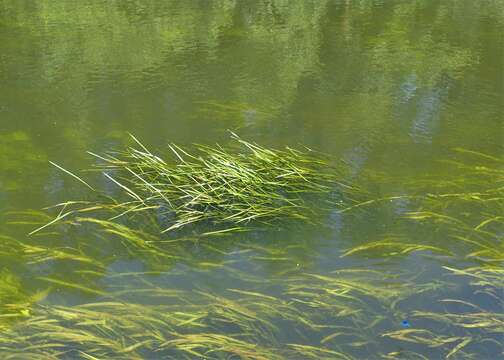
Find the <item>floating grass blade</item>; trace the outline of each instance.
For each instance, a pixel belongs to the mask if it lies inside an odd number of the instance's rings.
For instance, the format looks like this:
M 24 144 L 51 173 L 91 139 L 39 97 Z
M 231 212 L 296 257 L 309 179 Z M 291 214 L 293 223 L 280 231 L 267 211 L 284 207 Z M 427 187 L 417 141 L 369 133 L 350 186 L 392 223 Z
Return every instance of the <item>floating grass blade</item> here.
M 65 173 L 69 175 L 77 180 L 86 186 L 90 189 L 94 191 L 96 190 L 84 180 L 73 173 L 67 170 L 55 163 L 51 161 L 49 161 L 49 163 Z

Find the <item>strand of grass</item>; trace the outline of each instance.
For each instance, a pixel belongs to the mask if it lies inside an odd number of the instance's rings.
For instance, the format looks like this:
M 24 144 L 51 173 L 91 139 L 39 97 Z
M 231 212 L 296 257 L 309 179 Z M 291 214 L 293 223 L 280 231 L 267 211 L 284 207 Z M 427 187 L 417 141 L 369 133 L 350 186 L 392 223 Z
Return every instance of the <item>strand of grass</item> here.
M 69 260 L 91 265 L 105 269 L 105 266 L 97 260 L 86 255 L 81 251 L 67 247 L 51 248 L 31 245 L 18 241 L 18 244 L 24 256 L 26 256 L 29 264 L 36 264 L 54 260 Z
M 95 189 L 85 181 L 84 180 L 73 173 L 67 170 L 55 163 L 51 161 L 49 161 L 49 163 L 65 173 L 69 175 L 80 182 L 93 191 L 95 191 Z
M 69 216 L 75 213 L 75 211 L 68 211 L 68 212 L 61 214 L 61 213 L 52 220 L 49 222 L 30 232 L 28 235 L 31 236 L 52 225 L 59 222 Z
M 356 204 L 342 209 L 337 211 L 339 213 L 343 213 L 359 208 L 368 206 L 373 205 L 380 202 L 397 200 L 404 199 L 415 199 L 424 198 L 424 196 L 391 196 L 389 197 L 385 197 L 377 199 L 373 199 L 362 202 Z
M 243 232 L 248 230 L 242 227 L 231 227 L 233 228 L 229 228 L 220 230 L 205 232 L 201 234 L 202 237 L 217 236 L 224 236 L 229 234 L 232 233 Z
M 63 203 L 62 203 L 46 208 L 47 209 L 56 208 L 61 207 L 61 208 L 57 216 L 47 223 L 32 231 L 28 234 L 29 236 L 33 235 L 50 226 L 60 222 L 65 218 L 72 215 L 79 213 L 92 211 L 97 210 L 102 210 L 110 207 L 97 204 L 89 207 L 83 208 L 76 210 L 72 210 L 65 213 L 64 212 L 68 206 L 79 204 L 79 205 L 88 204 L 93 204 L 92 202 L 82 201 L 68 201 Z
M 463 153 L 475 155 L 479 157 L 485 158 L 485 159 L 494 161 L 499 162 L 504 162 L 504 158 L 498 158 L 484 153 L 458 147 L 453 149 L 454 150 L 460 153 Z
M 453 253 L 445 249 L 439 247 L 427 245 L 420 244 L 404 243 L 399 240 L 392 241 L 389 239 L 386 239 L 373 242 L 358 246 L 344 252 L 340 257 L 344 257 L 360 252 L 373 250 L 380 249 L 386 249 L 390 248 L 392 252 L 389 252 L 388 255 L 400 254 L 402 255 L 411 253 L 419 251 L 430 251 L 449 255 L 453 255 Z
M 479 230 L 487 225 L 491 223 L 498 222 L 502 223 L 504 221 L 504 217 L 502 216 L 496 216 L 491 218 L 490 218 L 483 221 L 474 228 L 474 230 Z
M 170 207 L 174 207 L 173 206 L 169 199 L 165 197 L 163 193 L 153 185 L 148 182 L 139 175 L 132 170 L 128 167 L 125 167 L 125 169 L 135 176 L 135 177 L 139 179 L 156 193 L 160 195 L 163 199 L 163 200 L 167 202 Z
M 155 245 L 157 238 L 147 233 L 132 229 L 126 226 L 114 222 L 92 218 L 84 218 L 78 217 L 75 221 L 82 223 L 92 223 L 100 226 L 102 230 L 108 233 L 116 235 L 126 240 L 133 245 L 138 248 L 147 250 L 154 255 L 169 259 L 179 259 L 179 257 L 168 253 L 166 251 Z
M 504 269 L 503 269 L 497 265 L 495 266 L 481 266 L 463 269 L 457 269 L 446 266 L 442 267 L 455 275 L 464 276 L 477 279 L 480 281 L 474 284 L 478 285 L 480 284 L 485 285 L 489 285 L 493 286 L 497 288 L 504 288 Z
M 444 346 L 451 343 L 465 339 L 464 337 L 451 336 L 443 336 L 437 335 L 430 331 L 425 329 L 403 329 L 382 334 L 381 337 L 389 337 L 398 340 L 414 343 L 426 345 L 430 347 L 437 347 Z
M 104 172 L 103 171 L 103 175 L 109 179 L 114 183 L 124 190 L 125 190 L 128 195 L 141 202 L 143 202 L 142 198 L 139 196 L 133 191 L 113 178 L 108 174 Z
M 109 218 L 108 217 L 108 221 L 112 221 L 124 216 L 130 213 L 139 212 L 143 212 L 147 210 L 155 210 L 160 208 L 160 206 L 155 205 L 149 206 L 145 206 L 145 202 L 143 202 L 139 204 L 138 205 L 127 208 L 126 210 L 120 213 Z M 82 213 L 82 210 L 78 211 Z
M 37 279 L 52 283 L 58 285 L 82 291 L 83 292 L 95 295 L 105 296 L 106 294 L 105 292 L 87 287 L 82 285 L 76 284 L 53 278 L 47 277 L 38 277 Z

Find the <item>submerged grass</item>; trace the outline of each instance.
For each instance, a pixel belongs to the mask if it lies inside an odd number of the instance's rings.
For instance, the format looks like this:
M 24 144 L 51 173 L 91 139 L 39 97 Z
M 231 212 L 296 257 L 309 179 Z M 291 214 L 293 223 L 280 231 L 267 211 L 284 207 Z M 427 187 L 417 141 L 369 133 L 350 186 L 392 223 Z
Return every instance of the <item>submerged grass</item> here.
M 283 150 L 269 149 L 241 139 L 231 132 L 232 141 L 242 150 L 233 153 L 219 145 L 214 146 L 198 145 L 191 151 L 174 144 L 168 145 L 172 155 L 172 160 L 166 160 L 150 151 L 131 134 L 135 146 L 128 147 L 125 151 L 111 152 L 100 155 L 90 152 L 100 163 L 96 168 L 130 200 L 120 201 L 120 195 L 105 203 L 98 202 L 91 206 L 76 202 L 60 204 L 61 211 L 54 220 L 31 232 L 33 234 L 72 215 L 99 210 L 114 211 L 113 219 L 146 211 L 154 212 L 166 225 L 162 232 L 167 232 L 199 223 L 205 223 L 224 227 L 208 232 L 212 234 L 245 230 L 250 223 L 270 224 L 279 220 L 290 220 L 314 222 L 317 212 L 309 204 L 314 198 L 326 200 L 327 196 L 338 192 L 339 196 L 359 192 L 355 188 L 338 180 L 337 171 L 324 156 L 311 150 L 301 151 L 287 147 Z M 90 188 L 94 188 L 77 175 L 53 163 L 52 164 Z
M 29 269 L 28 276 L 37 275 L 38 295 L 28 296 L 22 289 L 22 279 L 5 270 L 0 273 L 0 354 L 2 359 L 134 359 L 163 358 L 186 359 L 359 359 L 371 357 L 387 359 L 478 359 L 503 354 L 504 322 L 500 310 L 504 306 L 502 256 L 502 189 L 486 188 L 464 193 L 445 192 L 408 195 L 409 208 L 401 214 L 401 221 L 437 229 L 445 241 L 440 241 L 433 230 L 431 240 L 399 233 L 349 248 L 341 253 L 347 267 L 336 262 L 334 271 L 320 272 L 315 266 L 308 269 L 293 256 L 294 251 L 309 252 L 302 242 L 272 244 L 252 238 L 242 242 L 204 241 L 247 228 L 251 222 L 269 224 L 279 219 L 311 220 L 310 197 L 325 197 L 337 189 L 353 195 L 356 190 L 338 182 L 325 160 L 289 149 L 284 151 L 270 150 L 245 142 L 233 135 L 234 140 L 248 151 L 234 155 L 221 148 L 199 146 L 196 154 L 171 144 L 174 162 L 161 159 L 139 143 L 123 152 L 94 155 L 102 161 L 98 168 L 129 199 L 124 202 L 120 196 L 108 197 L 106 202 L 85 201 L 60 203 L 57 218 L 23 241 L 0 237 L 0 256 L 20 256 Z M 444 255 L 451 263 L 439 269 L 443 276 L 423 277 L 419 268 L 404 269 L 350 265 L 357 256 L 372 254 L 381 261 L 420 252 Z M 193 229 L 202 222 L 221 226 L 185 236 L 161 237 L 160 230 Z M 71 225 L 72 243 L 45 231 L 54 223 Z M 341 213 L 351 216 L 358 210 L 380 205 L 384 200 L 369 200 L 343 209 Z M 61 304 L 67 294 L 84 294 L 78 304 Z M 116 270 L 124 263 L 140 266 L 142 271 Z M 11 222 L 29 226 L 41 220 L 18 218 Z M 484 211 L 465 216 L 467 203 Z M 391 194 L 386 203 L 405 198 Z M 265 269 L 274 263 L 282 271 L 272 267 L 266 277 Z M 453 243 L 463 246 L 462 258 Z M 471 264 L 464 267 L 456 262 L 461 259 Z M 485 169 L 484 176 L 499 173 Z M 406 318 L 412 322 L 406 328 L 402 324 Z M 37 303 L 50 292 L 49 300 Z M 232 285 L 221 280 L 233 279 Z
M 419 230 L 417 233 L 422 235 L 416 238 L 415 234 L 397 235 L 392 236 L 385 234 L 382 239 L 365 243 L 348 249 L 344 252 L 343 256 L 374 253 L 378 255 L 397 256 L 419 251 L 429 252 L 488 263 L 499 264 L 504 260 L 504 243 L 503 239 L 504 223 L 504 158 L 464 149 L 456 148 L 453 153 L 464 158 L 442 162 L 448 164 L 452 173 L 450 179 L 435 177 L 413 180 L 401 179 L 398 188 L 407 189 L 407 195 L 395 194 L 370 199 L 339 209 L 339 213 L 355 215 L 369 210 L 394 212 L 399 214 L 397 223 Z M 394 179 L 381 180 L 393 183 Z
M 18 311 L 17 322 L 7 324 L 0 332 L 0 355 L 6 359 L 28 358 L 123 359 L 165 358 L 186 359 L 221 359 L 234 358 L 259 360 L 268 359 L 354 359 L 367 358 L 370 353 L 386 359 L 425 358 L 478 358 L 484 347 L 492 346 L 502 351 L 502 345 L 498 340 L 504 332 L 502 315 L 465 300 L 455 298 L 457 292 L 452 292 L 453 298 L 440 297 L 439 289 L 447 289 L 446 284 L 419 283 L 398 274 L 355 268 L 346 268 L 323 274 L 303 273 L 285 278 L 262 280 L 277 289 L 276 294 L 255 290 L 257 283 L 248 281 L 237 288 L 231 288 L 216 294 L 206 291 L 163 288 L 151 282 L 164 273 L 122 273 L 108 276 L 109 280 L 118 277 L 142 279 L 141 283 L 130 282 L 127 289 L 110 288 L 97 295 L 95 300 L 75 305 L 31 304 L 29 310 Z M 473 290 L 500 291 L 492 270 L 486 275 L 475 269 L 447 269 L 455 276 L 468 276 Z M 409 307 L 405 300 L 422 297 L 425 303 L 436 301 L 444 306 L 462 306 L 465 310 L 434 311 L 430 305 Z M 413 345 L 398 352 L 388 341 Z M 411 319 L 413 327 L 408 329 L 401 328 L 400 323 L 406 316 Z M 64 291 L 72 290 L 64 284 L 52 285 Z

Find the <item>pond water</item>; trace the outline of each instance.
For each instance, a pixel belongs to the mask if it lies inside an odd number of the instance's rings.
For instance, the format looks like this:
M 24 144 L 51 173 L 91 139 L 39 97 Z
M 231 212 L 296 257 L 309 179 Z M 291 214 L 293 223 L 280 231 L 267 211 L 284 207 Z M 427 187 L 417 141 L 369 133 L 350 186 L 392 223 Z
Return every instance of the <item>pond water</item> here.
M 472 1 L 271 0 L 261 1 L 116 1 L 0 0 L 0 329 L 0 357 L 4 359 L 408 359 L 495 359 L 504 356 L 504 41 L 504 2 L 500 0 Z M 124 147 L 131 132 L 156 154 L 168 154 L 168 142 L 188 146 L 193 143 L 229 145 L 229 129 L 242 138 L 270 148 L 306 147 L 328 154 L 342 170 L 340 180 L 364 190 L 358 199 L 329 208 L 317 225 L 267 226 L 253 232 L 178 242 L 175 234 L 161 234 L 139 220 L 135 229 L 167 251 L 162 256 L 146 248 L 134 248 L 123 237 L 87 225 L 55 224 L 32 236 L 27 234 L 59 213 L 43 208 L 70 200 L 90 200 L 89 188 L 48 162 L 53 161 L 111 196 L 121 190 L 106 177 L 79 171 L 91 168 L 97 161 L 85 151 L 99 153 Z

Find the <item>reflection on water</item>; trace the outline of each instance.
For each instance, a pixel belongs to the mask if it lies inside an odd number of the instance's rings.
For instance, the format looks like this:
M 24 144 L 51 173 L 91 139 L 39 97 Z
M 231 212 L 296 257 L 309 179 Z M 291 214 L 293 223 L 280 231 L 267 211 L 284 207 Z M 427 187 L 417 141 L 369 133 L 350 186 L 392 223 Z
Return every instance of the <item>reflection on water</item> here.
M 425 143 L 429 144 L 432 143 L 432 138 L 436 130 L 439 126 L 439 111 L 441 91 L 437 89 L 435 90 L 428 91 L 426 95 L 420 99 L 418 107 L 419 107 L 417 116 L 414 120 L 410 134 L 414 142 L 419 143 Z
M 504 150 L 503 67 L 504 1 L 278 1 L 56 1 L 0 0 L 0 261 L 0 329 L 15 329 L 0 338 L 0 351 L 26 348 L 44 352 L 44 341 L 62 345 L 51 353 L 51 357 L 87 358 L 155 357 L 161 353 L 175 358 L 224 357 L 263 359 L 369 358 L 370 352 L 386 359 L 421 358 L 497 358 L 501 351 L 502 318 L 493 315 L 502 304 L 502 272 L 502 201 L 500 183 Z M 366 190 L 354 199 L 336 195 L 325 203 L 350 206 L 373 198 L 370 203 L 342 213 L 333 207 L 321 226 L 259 230 L 245 235 L 199 240 L 191 228 L 188 239 L 177 243 L 175 234 L 157 234 L 170 220 L 163 211 L 144 223 L 136 217 L 118 222 L 144 232 L 149 246 L 139 249 L 131 239 L 91 224 L 62 224 L 32 238 L 25 235 L 52 218 L 33 210 L 68 200 L 88 200 L 93 197 L 80 184 L 48 164 L 49 159 L 92 182 L 106 196 L 116 196 L 121 190 L 101 174 L 79 171 L 99 162 L 85 153 L 121 149 L 130 131 L 158 153 L 166 152 L 166 143 L 229 143 L 227 128 L 238 132 L 241 137 L 271 147 L 305 146 L 331 154 L 336 164 L 345 163 L 341 178 Z M 454 151 L 453 147 L 480 151 L 499 160 Z M 45 321 L 55 324 L 47 338 L 29 337 L 46 330 Z M 442 302 L 448 298 L 469 302 L 485 310 L 478 313 L 467 304 Z M 399 333 L 403 319 L 410 320 L 409 334 Z M 42 322 L 20 322 L 33 311 Z M 139 316 L 127 323 L 121 315 L 145 314 L 149 321 Z M 162 240 L 163 254 L 156 253 L 150 245 Z M 216 340 L 200 334 L 235 336 Z M 81 345 L 90 342 L 97 346 L 94 353 Z M 71 329 L 73 338 L 57 337 Z M 85 314 L 90 322 L 76 321 Z M 204 343 L 203 350 L 191 346 Z
M 428 89 L 422 93 L 416 104 L 413 102 L 416 107 L 416 115 L 411 126 L 410 135 L 415 143 L 422 143 L 431 144 L 436 131 L 440 126 L 441 108 L 443 104 L 442 98 L 448 96 L 449 85 L 441 84 L 434 88 Z M 413 101 L 411 98 L 408 102 Z M 412 94 L 410 98 L 414 97 Z

